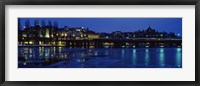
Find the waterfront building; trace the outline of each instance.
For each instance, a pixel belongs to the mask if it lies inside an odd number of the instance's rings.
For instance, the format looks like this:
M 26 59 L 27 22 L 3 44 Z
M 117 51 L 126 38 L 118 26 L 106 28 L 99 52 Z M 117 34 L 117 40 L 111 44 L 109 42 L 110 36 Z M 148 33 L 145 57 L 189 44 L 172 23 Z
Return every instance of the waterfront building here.
M 58 46 L 79 47 L 89 48 L 102 47 L 129 47 L 133 47 L 140 46 L 144 47 L 155 46 L 181 46 L 181 38 L 180 36 L 176 36 L 175 33 L 159 32 L 149 26 L 146 30 L 140 30 L 132 32 L 125 32 L 117 31 L 110 33 L 98 33 L 89 29 L 90 28 L 80 27 L 70 27 L 66 26 L 62 28 L 59 28 L 57 22 L 52 23 L 51 21 L 48 21 L 48 25 L 46 25 L 45 21 L 42 21 L 40 25 L 38 20 L 34 21 L 34 26 L 30 26 L 29 20 L 27 20 L 23 29 L 18 29 L 18 44 L 22 46 L 29 45 L 38 46 Z M 22 27 L 20 26 L 20 24 L 18 28 Z M 154 41 L 149 41 L 149 40 L 153 40 Z M 175 40 L 176 41 L 171 41 L 171 40 Z

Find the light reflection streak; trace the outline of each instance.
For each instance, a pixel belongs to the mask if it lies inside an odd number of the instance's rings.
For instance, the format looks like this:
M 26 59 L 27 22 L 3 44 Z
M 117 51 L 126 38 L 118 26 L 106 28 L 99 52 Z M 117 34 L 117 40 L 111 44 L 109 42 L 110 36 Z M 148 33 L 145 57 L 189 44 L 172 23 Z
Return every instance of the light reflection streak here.
M 136 49 L 132 49 L 132 64 L 135 65 L 136 65 L 136 59 L 137 61 L 136 56 Z
M 149 49 L 144 50 L 146 51 L 145 54 L 145 65 L 148 66 L 149 64 Z
M 159 57 L 159 63 L 161 67 L 164 67 L 165 65 L 165 58 L 164 49 L 162 48 L 160 48 Z
M 125 49 L 122 49 L 121 52 L 121 63 L 124 64 L 125 51 Z
M 88 56 L 86 55 L 90 53 L 93 56 L 97 56 L 99 57 L 94 57 L 84 62 L 92 62 L 93 58 L 94 60 L 94 65 L 99 65 L 98 60 L 102 61 L 103 63 L 115 64 L 122 66 L 131 67 L 140 67 L 140 65 L 143 67 L 155 67 L 153 66 L 161 68 L 166 67 L 174 67 L 178 68 L 182 67 L 182 48 L 177 48 L 169 49 L 173 51 L 174 52 L 172 52 L 165 48 L 154 48 L 156 49 L 144 48 L 140 49 L 136 48 L 132 48 L 114 49 L 113 50 L 109 49 L 96 49 L 98 50 L 92 49 L 86 49 L 82 51 L 82 49 L 68 49 L 70 48 L 65 49 L 64 47 L 42 47 L 34 48 L 30 47 L 32 48 L 23 48 L 19 50 L 21 54 L 20 56 L 25 58 L 28 62 L 25 63 L 25 65 L 29 65 L 29 63 L 27 63 L 33 59 L 31 58 L 35 58 L 36 60 L 43 60 L 48 61 L 54 60 L 56 63 L 57 59 L 64 59 L 67 61 L 74 61 L 72 60 L 77 58 L 75 57 L 83 57 Z M 173 59 L 172 65 L 169 61 L 168 63 L 168 57 L 165 56 L 169 54 L 169 53 L 172 54 L 172 61 Z M 83 62 L 81 67 L 82 67 L 85 65 Z M 105 62 L 108 61 L 112 62 L 114 63 Z M 154 56 L 154 50 L 156 54 Z M 156 63 L 154 64 L 153 62 L 155 61 Z M 49 59 L 49 58 L 53 58 L 54 59 Z M 104 58 L 104 54 L 105 56 L 106 58 Z M 106 60 L 104 61 L 103 61 L 104 59 Z M 44 59 L 39 59 L 42 58 Z M 102 58 L 101 56 L 102 54 Z
M 176 65 L 177 67 L 181 67 L 182 62 L 181 64 L 181 62 L 182 58 L 181 60 L 182 56 L 181 48 L 177 48 L 176 51 Z

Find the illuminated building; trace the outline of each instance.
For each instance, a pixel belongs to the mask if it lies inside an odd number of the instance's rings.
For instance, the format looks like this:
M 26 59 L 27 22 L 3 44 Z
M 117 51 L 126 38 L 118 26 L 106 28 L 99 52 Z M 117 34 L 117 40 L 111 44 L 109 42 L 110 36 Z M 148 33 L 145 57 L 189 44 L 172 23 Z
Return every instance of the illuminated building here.
M 91 39 L 99 39 L 99 35 L 97 34 L 88 34 L 88 38 Z
M 173 38 L 173 40 L 180 39 L 181 39 L 180 35 L 179 33 L 177 37 L 174 33 L 159 32 L 149 26 L 146 30 L 140 30 L 132 32 L 125 32 L 117 31 L 110 33 L 98 33 L 93 31 L 88 28 L 81 27 L 77 27 L 73 28 L 66 26 L 62 28 L 58 28 L 58 26 L 57 22 L 54 22 L 53 26 L 50 20 L 48 23 L 48 25 L 47 26 L 43 20 L 40 26 L 38 19 L 34 22 L 34 26 L 30 26 L 30 24 L 28 20 L 26 22 L 25 20 L 25 25 L 23 29 L 22 30 L 18 29 L 18 44 L 23 45 L 32 45 L 59 46 L 66 46 L 68 43 L 70 47 L 86 47 L 93 48 L 97 46 L 101 46 L 101 45 L 110 47 L 117 46 L 132 46 L 136 47 L 134 43 L 126 42 L 123 45 L 123 43 L 120 45 L 115 45 L 115 43 L 113 42 L 105 42 L 101 44 L 100 44 L 93 42 L 86 42 L 88 41 L 106 39 L 104 40 L 109 40 L 116 39 L 123 40 L 142 39 L 148 38 L 149 41 L 150 37 L 152 39 L 163 40 L 161 39 L 168 38 Z M 148 46 L 151 44 L 149 43 L 143 43 L 140 45 L 144 45 Z M 162 46 L 165 45 L 161 43 L 157 44 Z M 81 41 L 80 43 L 78 42 L 76 43 L 72 41 Z M 65 42 L 67 41 L 71 41 L 69 43 Z M 20 25 L 19 28 L 21 27 Z

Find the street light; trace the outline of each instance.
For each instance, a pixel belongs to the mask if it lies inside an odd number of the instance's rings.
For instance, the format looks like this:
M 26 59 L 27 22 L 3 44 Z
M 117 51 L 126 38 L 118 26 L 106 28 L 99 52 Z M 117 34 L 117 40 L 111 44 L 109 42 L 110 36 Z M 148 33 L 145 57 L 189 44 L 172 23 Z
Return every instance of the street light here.
M 180 34 L 177 34 L 178 37 L 180 37 Z

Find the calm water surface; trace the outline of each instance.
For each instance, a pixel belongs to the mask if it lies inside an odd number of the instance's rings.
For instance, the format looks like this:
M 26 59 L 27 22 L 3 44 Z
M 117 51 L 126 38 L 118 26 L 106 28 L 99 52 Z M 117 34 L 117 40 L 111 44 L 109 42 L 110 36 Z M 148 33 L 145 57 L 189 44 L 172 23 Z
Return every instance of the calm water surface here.
M 182 68 L 182 48 L 99 48 L 95 49 L 77 48 L 71 48 L 71 49 L 63 47 L 19 47 L 18 50 L 18 67 L 21 68 Z

